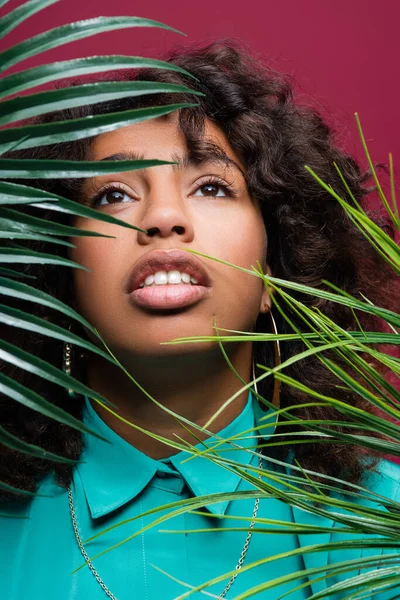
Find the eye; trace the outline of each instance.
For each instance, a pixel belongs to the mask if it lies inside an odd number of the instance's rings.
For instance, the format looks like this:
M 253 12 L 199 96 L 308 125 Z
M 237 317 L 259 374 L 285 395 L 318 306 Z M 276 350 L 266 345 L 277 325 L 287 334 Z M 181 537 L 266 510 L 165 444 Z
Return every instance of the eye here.
M 133 202 L 132 198 L 127 191 L 121 188 L 115 186 L 107 189 L 100 190 L 96 196 L 92 201 L 92 205 L 99 206 L 105 206 L 122 203 L 129 203 Z
M 228 185 L 213 181 L 209 181 L 202 184 L 198 187 L 193 195 L 199 197 L 207 196 L 210 197 L 226 197 L 230 196 Z

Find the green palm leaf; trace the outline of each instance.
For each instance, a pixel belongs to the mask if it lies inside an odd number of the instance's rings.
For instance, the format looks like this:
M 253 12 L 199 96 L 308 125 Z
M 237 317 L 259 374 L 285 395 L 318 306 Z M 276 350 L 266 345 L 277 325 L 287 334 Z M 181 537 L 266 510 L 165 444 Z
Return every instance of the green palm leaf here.
M 0 391 L 16 401 L 42 414 L 71 427 L 79 431 L 88 433 L 104 440 L 104 438 L 85 426 L 82 422 L 36 393 L 3 374 L 0 372 Z
M 62 387 L 70 389 L 79 394 L 85 395 L 107 405 L 111 404 L 100 394 L 92 390 L 87 386 L 83 384 L 64 372 L 34 355 L 28 353 L 14 345 L 0 339 L 0 358 L 4 361 L 14 365 L 15 366 L 47 380 Z
M 24 160 L 0 158 L 0 177 L 9 178 L 27 179 L 38 178 L 48 179 L 61 178 L 84 178 L 109 173 L 117 173 L 154 166 L 169 164 L 167 161 L 154 160 L 132 161 L 79 161 L 45 160 Z M 72 210 L 70 214 L 75 214 Z
M 95 219 L 101 222 L 111 223 L 134 230 L 141 230 L 136 227 L 109 215 L 97 211 L 89 207 L 48 192 L 21 184 L 6 182 L 0 182 L 0 206 L 11 204 L 29 204 L 36 208 L 62 212 L 73 215 Z M 162 161 L 129 161 L 124 163 L 127 171 L 128 169 L 127 164 L 132 166 L 129 170 L 151 166 L 159 164 L 166 164 Z M 73 166 L 78 168 L 81 163 L 77 162 L 72 162 Z M 118 168 L 115 163 L 108 163 L 109 167 Z M 104 161 L 99 163 L 100 172 L 104 165 Z M 65 162 L 59 162 L 58 166 L 65 166 Z M 86 163 L 92 168 L 94 163 Z M 77 228 L 74 235 L 79 235 Z M 53 160 L 50 167 L 54 167 Z M 26 160 L 19 163 L 25 164 Z M 36 160 L 35 165 L 39 166 Z M 120 169 L 121 162 L 118 163 Z
M 21 300 L 39 304 L 60 312 L 66 315 L 71 319 L 79 323 L 84 327 L 96 335 L 94 328 L 90 324 L 90 323 L 69 306 L 41 290 L 33 288 L 25 283 L 6 278 L 0 276 L 0 294 L 5 295 L 18 300 Z
M 79 268 L 79 269 L 88 270 L 88 269 L 68 259 L 45 253 L 38 252 L 31 250 L 26 250 L 22 248 L 14 247 L 16 248 L 0 248 L 0 263 L 17 263 L 28 264 L 51 264 Z
M 0 267 L 0 276 L 5 276 L 5 277 L 9 276 L 14 277 L 18 277 L 30 279 L 36 279 L 36 277 L 32 275 L 30 275 L 23 273 L 19 273 L 18 271 L 11 269 L 3 267 Z
M 3 37 L 10 32 L 20 24 L 34 14 L 47 7 L 60 1 L 61 0 L 31 0 L 18 7 L 1 19 L 0 26 L 0 38 Z
M 120 69 L 147 68 L 160 69 L 182 73 L 188 77 L 193 78 L 192 75 L 183 69 L 165 61 L 140 57 L 134 57 L 119 55 L 111 55 L 109 56 L 97 56 L 85 58 L 81 58 L 42 65 L 19 72 L 3 77 L 0 81 L 0 99 L 44 84 L 66 78 L 70 78 L 90 75 L 102 72 L 113 71 Z
M 312 437 L 313 443 L 347 443 L 399 456 L 400 438 L 398 399 L 399 389 L 388 382 L 374 365 L 380 363 L 399 376 L 399 358 L 384 350 L 373 346 L 387 335 L 381 332 L 343 330 L 319 310 L 307 306 L 298 300 L 299 295 L 314 296 L 382 319 L 393 330 L 387 339 L 392 346 L 399 344 L 399 313 L 374 305 L 365 298 L 354 298 L 331 285 L 333 292 L 322 289 L 317 289 L 267 276 L 260 272 L 241 269 L 247 273 L 263 278 L 267 289 L 273 289 L 275 304 L 294 333 L 277 336 L 281 339 L 299 339 L 327 367 L 336 375 L 339 394 L 341 390 L 351 390 L 387 415 L 396 418 L 397 422 L 390 421 L 367 410 L 361 410 L 310 388 L 288 376 L 284 371 L 285 363 L 272 369 L 257 365 L 266 372 L 258 380 L 271 375 L 315 400 L 335 408 L 345 416 L 347 420 L 330 420 L 296 421 L 290 412 L 295 406 L 280 411 L 288 424 L 293 424 Z M 366 497 L 362 489 L 354 495 L 354 501 L 338 500 L 349 495 L 340 486 L 344 483 L 308 471 L 304 472 L 303 484 L 292 475 L 294 465 L 268 486 L 257 480 L 258 469 L 253 469 L 251 474 L 238 464 L 221 456 L 217 460 L 218 446 L 200 453 L 210 460 L 216 460 L 226 468 L 230 465 L 242 477 L 258 488 L 260 497 L 280 497 L 282 501 L 319 515 L 327 517 L 348 527 L 348 532 L 380 535 L 373 540 L 350 539 L 340 543 L 342 549 L 373 548 L 386 551 L 397 548 L 399 536 L 399 504 L 392 498 L 375 499 L 379 503 L 372 509 L 356 501 Z M 285 582 L 294 583 L 303 575 L 308 582 L 291 590 L 293 591 L 335 575 L 349 578 L 334 585 L 329 585 L 325 591 L 311 596 L 312 600 L 325 597 L 329 598 L 340 592 L 340 598 L 369 598 L 383 590 L 392 590 L 394 598 L 400 582 L 398 553 L 390 555 L 386 553 L 322 566 L 315 570 L 307 570 L 269 581 L 239 596 L 243 599 L 271 589 Z M 348 203 L 327 186 L 309 169 L 310 173 L 341 205 L 344 211 L 396 273 L 400 273 L 400 253 L 398 247 L 389 236 L 376 225 L 360 207 Z M 218 329 L 218 335 L 199 338 L 183 338 L 172 343 L 208 341 L 226 343 L 246 340 L 269 341 L 276 338 L 270 334 L 245 334 L 223 335 Z M 391 163 L 393 210 L 386 199 L 383 203 L 396 230 L 400 230 L 394 191 L 393 168 Z M 181 582 L 190 590 L 179 598 L 185 598 L 233 575 L 233 571 L 197 587 Z M 315 476 L 321 478 L 311 494 L 305 491 L 304 482 Z M 325 546 L 319 544 L 312 547 L 302 547 L 297 550 L 301 554 L 323 551 Z M 293 440 L 293 434 L 285 436 L 278 432 L 279 444 L 292 444 L 302 439 Z M 357 424 L 358 433 L 344 432 L 340 430 L 350 423 Z M 298 330 L 289 314 L 294 315 L 305 325 L 303 331 Z M 368 572 L 356 577 L 351 577 L 352 571 L 368 567 Z M 323 354 L 328 349 L 339 358 L 337 362 Z M 274 434 L 262 447 L 274 446 Z M 244 570 L 254 568 L 260 562 L 242 566 Z M 257 529 L 259 534 L 271 534 L 270 529 Z M 334 544 L 328 544 L 327 550 L 340 549 Z M 300 354 L 290 359 L 291 363 L 302 358 Z M 212 498 L 203 499 L 203 504 L 214 502 Z M 262 472 L 266 477 L 272 477 L 265 468 Z M 287 524 L 287 534 L 291 533 L 291 524 Z M 377 434 L 385 435 L 383 439 L 373 437 Z M 255 430 L 241 435 L 257 434 Z M 277 555 L 268 560 L 283 558 Z M 383 194 L 380 184 L 377 191 Z M 212 257 L 202 254 L 206 258 L 217 260 Z M 222 494 L 215 497 L 222 501 Z M 287 554 L 293 557 L 296 551 Z
M 58 27 L 37 35 L 14 46 L 0 53 L 0 72 L 3 72 L 12 66 L 32 56 L 36 56 L 41 53 L 47 50 L 101 33 L 129 28 L 142 27 L 154 27 L 163 29 L 178 33 L 180 32 L 168 26 L 157 21 L 135 17 L 99 17 L 97 18 L 89 19 Z
M 5 101 L 0 104 L 0 126 L 17 121 L 34 117 L 52 111 L 61 110 L 119 99 L 161 93 L 189 93 L 203 95 L 199 92 L 195 92 L 185 86 L 155 82 L 130 81 L 126 82 L 105 82 L 81 85 L 69 88 L 44 92 Z M 16 139 L 20 139 L 17 134 Z
M 43 219 L 22 213 L 21 212 L 6 208 L 2 208 L 0 220 L 0 229 L 5 230 L 9 228 L 11 231 L 13 227 L 21 232 L 25 231 L 34 234 L 38 232 L 48 233 L 53 235 L 85 237 L 85 236 L 111 238 L 114 237 L 81 229 L 77 231 L 77 228 L 70 226 L 51 222 L 43 223 Z M 69 245 L 73 247 L 73 244 L 67 244 Z
M 17 265 L 47 264 L 75 268 L 84 268 L 61 256 L 18 245 L 16 241 L 52 242 L 56 245 L 72 246 L 67 239 L 82 235 L 101 235 L 47 220 L 43 211 L 62 212 L 68 215 L 86 217 L 138 230 L 134 226 L 61 196 L 17 183 L 16 179 L 87 177 L 166 164 L 160 160 L 87 162 L 69 161 L 27 160 L 0 157 L 0 178 L 13 180 L 0 182 L 0 237 L 3 241 L 0 251 L 0 294 L 9 299 L 49 308 L 71 319 L 96 335 L 90 324 L 74 310 L 55 298 L 20 279 L 35 281 L 33 274 L 18 271 Z M 190 77 L 184 70 L 159 60 L 124 56 L 96 56 L 42 65 L 5 76 L 0 79 L 0 98 L 14 97 L 0 103 L 0 125 L 9 125 L 52 111 L 147 94 L 168 93 L 197 93 L 184 86 L 139 82 L 110 82 L 93 83 L 17 97 L 16 93 L 63 78 L 81 76 L 123 68 L 155 68 L 181 72 Z M 162 107 L 148 108 L 72 121 L 54 123 L 50 126 L 25 124 L 0 130 L 0 155 L 15 150 L 88 137 L 126 125 L 163 115 L 182 108 L 182 103 Z M 133 27 L 155 27 L 171 31 L 176 30 L 156 21 L 134 17 L 99 17 L 54 28 L 19 43 L 0 53 L 1 72 L 22 61 L 52 48 L 104 32 Z M 58 325 L 22 310 L 3 304 L 0 309 L 0 323 L 55 339 L 62 343 L 68 342 L 95 353 L 114 363 L 114 359 L 98 346 Z M 0 352 L 3 361 L 59 385 L 107 404 L 107 400 L 51 364 L 1 339 Z M 31 390 L 1 372 L 0 387 L 2 394 L 44 415 L 80 431 L 91 433 L 81 422 Z M 0 20 L 0 35 L 4 36 L 33 14 L 53 4 L 56 0 L 30 0 L 7 14 Z M 9 447 L 39 457 L 62 461 L 66 460 L 18 439 L 9 432 L 0 430 L 0 441 Z M 24 204 L 36 211 L 37 215 L 21 211 Z M 1 489 L 12 490 L 12 486 L 4 484 Z M 0 6 L 4 6 L 7 0 L 1 0 Z M 8 264 L 17 266 L 9 269 Z
M 6 151 L 10 144 L 17 144 L 19 149 L 41 146 L 62 142 L 71 141 L 94 136 L 122 127 L 146 120 L 169 114 L 174 111 L 195 105 L 184 103 L 143 109 L 135 109 L 128 111 L 88 117 L 62 122 L 56 122 L 38 125 L 28 125 L 16 128 L 7 128 L 0 132 L 0 154 Z
M 365 298 L 352 298 L 336 289 L 317 289 L 247 270 L 251 275 L 263 278 L 266 285 L 275 289 L 281 311 L 294 311 L 304 325 L 305 333 L 294 327 L 288 337 L 300 339 L 306 346 L 302 356 L 313 356 L 324 363 L 337 377 L 338 389 L 351 389 L 389 416 L 398 417 L 398 392 L 363 357 L 368 356 L 400 374 L 400 362 L 374 345 L 381 343 L 399 344 L 400 317 L 398 313 L 373 305 Z M 309 485 L 314 473 L 295 465 L 279 474 L 270 468 L 262 471 L 267 481 L 258 479 L 259 468 L 245 469 L 241 464 L 218 454 L 218 446 L 203 455 L 233 471 L 255 486 L 255 491 L 213 495 L 170 504 L 148 512 L 156 517 L 147 529 L 186 511 L 200 509 L 206 504 L 227 499 L 274 497 L 308 512 L 336 520 L 337 528 L 367 535 L 383 536 L 299 548 L 289 555 L 353 548 L 385 550 L 398 547 L 400 506 L 395 500 L 376 497 L 373 492 L 354 485 L 339 497 L 340 481 L 323 475 L 317 485 Z M 54 223 L 44 218 L 42 210 L 87 217 L 136 229 L 127 224 L 63 197 L 13 182 L 0 182 L 0 238 L 8 240 L 0 249 L 0 293 L 7 299 L 46 306 L 96 335 L 96 331 L 76 311 L 37 288 L 14 278 L 34 276 L 15 270 L 21 265 L 49 264 L 75 268 L 83 267 L 60 256 L 17 245 L 12 239 L 44 241 L 67 245 L 63 238 L 90 234 L 69 226 Z M 400 455 L 400 430 L 395 424 L 307 387 L 287 375 L 282 365 L 275 369 L 265 369 L 259 379 L 272 376 L 306 394 L 311 402 L 333 406 L 346 420 L 326 421 L 315 419 L 300 423 L 291 407 L 281 412 L 283 420 L 298 427 L 298 438 L 280 436 L 279 444 L 302 442 L 301 433 L 311 434 L 314 443 L 351 443 Z M 0 124 L 7 125 L 54 110 L 144 94 L 189 92 L 186 87 L 134 82 L 103 82 L 12 98 L 0 103 Z M 0 153 L 88 137 L 194 105 L 176 103 L 161 107 L 141 109 L 48 125 L 25 125 L 3 129 L 0 133 Z M 84 58 L 43 65 L 4 77 L 0 81 L 0 99 L 56 80 L 118 69 L 147 67 L 183 71 L 177 67 L 155 60 L 137 57 L 105 56 Z M 135 27 L 155 27 L 172 31 L 176 30 L 155 21 L 133 17 L 101 17 L 55 28 L 24 41 L 0 53 L 0 63 L 2 72 L 24 60 L 52 48 L 107 31 Z M 166 164 L 159 160 L 90 162 L 12 159 L 0 157 L 0 177 L 7 179 L 81 178 Z M 335 574 L 350 573 L 356 568 L 385 566 L 366 575 L 329 588 L 325 596 L 338 591 L 354 598 L 356 584 L 371 595 L 381 586 L 398 586 L 398 572 L 391 562 L 399 556 L 387 554 L 348 561 L 288 575 L 285 581 L 295 583 L 299 576 L 323 579 Z M 107 399 L 53 365 L 4 340 L 0 340 L 0 357 L 5 363 L 100 402 L 111 410 Z M 0 306 L 0 323 L 75 345 L 102 356 L 118 366 L 116 358 L 70 330 L 5 304 Z M 392 333 L 343 331 L 321 314 L 299 303 L 298 294 L 317 297 L 384 320 L 391 327 Z M 79 431 L 91 433 L 80 421 L 27 387 L 0 372 L 0 390 L 7 398 Z M 328 188 L 348 216 L 399 274 L 400 254 L 390 238 L 375 225 L 355 202 L 349 204 Z M 2 18 L 0 25 L 0 35 L 4 35 L 39 10 L 57 0 L 31 0 Z M 0 442 L 16 451 L 55 461 L 67 460 L 19 439 L 0 426 Z M 391 167 L 393 210 L 377 184 L 383 202 L 394 224 L 398 226 L 398 212 L 395 206 L 393 171 Z M 257 592 L 269 590 L 282 583 L 282 578 L 275 578 L 257 589 L 249 590 L 240 598 L 252 597 Z M 200 452 L 175 439 L 168 444 L 195 457 Z M 311 532 L 309 526 L 289 523 L 286 528 L 288 534 Z M 357 504 L 354 499 L 376 498 L 374 507 Z M 259 535 L 271 534 L 270 524 L 260 521 Z M 213 580 L 182 595 L 186 597 L 218 581 Z M 25 204 L 37 211 L 34 216 L 20 211 Z M 236 336 L 218 336 L 217 341 L 232 342 Z M 349 427 L 344 434 L 343 424 L 358 425 L 357 434 Z M 12 486 L 0 481 L 1 490 L 16 491 Z M 254 333 L 247 341 L 269 339 Z M 326 350 L 338 357 L 337 362 L 323 355 Z M 343 362 L 358 376 L 352 376 L 343 366 Z M 383 433 L 387 438 L 373 438 L 373 433 Z M 249 563 L 242 569 L 253 569 L 256 563 Z M 276 441 L 273 434 L 269 440 L 272 447 Z M 0 0 L 0 7 L 5 6 L 8 0 Z M 239 440 L 231 441 L 233 450 Z M 127 537 L 113 547 L 126 543 Z M 324 532 L 323 526 L 312 530 Z M 282 468 L 286 464 L 275 460 Z
M 38 458 L 52 460 L 52 461 L 61 462 L 69 464 L 73 464 L 75 461 L 59 456 L 51 452 L 49 452 L 35 445 L 23 441 L 8 432 L 0 424 L 0 442 L 6 446 L 12 449 Z
M 0 304 L 0 321 L 10 326 L 17 327 L 58 339 L 67 343 L 74 344 L 80 347 L 95 353 L 109 362 L 114 363 L 110 355 L 102 350 L 92 343 L 61 327 L 20 310 Z
M 24 490 L 23 491 L 20 489 L 0 481 L 0 490 L 9 494 L 18 495 L 22 494 L 26 496 L 35 496 L 37 492 L 31 492 Z M 15 518 L 10 516 L 10 515 L 6 513 L 1 515 L 2 518 Z M 27 518 L 25 517 L 14 517 L 17 518 Z M 9 0 L 4 0 L 7 1 Z

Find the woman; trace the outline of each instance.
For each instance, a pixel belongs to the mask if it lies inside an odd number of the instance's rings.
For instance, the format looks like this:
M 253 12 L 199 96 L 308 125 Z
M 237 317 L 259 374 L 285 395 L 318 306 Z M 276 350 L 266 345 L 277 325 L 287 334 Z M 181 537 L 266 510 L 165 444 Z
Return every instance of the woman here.
M 141 71 L 135 79 L 187 84 L 205 94 L 197 99 L 198 105 L 168 116 L 131 125 L 92 139 L 19 153 L 23 156 L 89 160 L 154 157 L 171 163 L 152 168 L 74 181 L 30 182 L 90 206 L 139 228 L 134 230 L 86 218 L 75 219 L 74 226 L 113 237 L 76 237 L 68 257 L 90 270 L 35 269 L 39 286 L 72 305 L 94 326 L 127 372 L 141 387 L 103 358 L 24 333 L 16 342 L 70 373 L 113 403 L 114 409 L 100 406 L 81 396 L 74 398 L 54 384 L 14 372 L 19 381 L 82 420 L 97 437 L 66 427 L 4 398 L 1 421 L 10 432 L 78 463 L 75 467 L 2 450 L 1 479 L 18 488 L 40 492 L 33 499 L 7 498 L 3 512 L 26 519 L 6 518 L 2 524 L 2 592 L 10 600 L 45 598 L 175 598 L 192 587 L 261 559 L 264 563 L 206 588 L 215 597 L 237 598 L 248 589 L 306 568 L 321 567 L 341 558 L 334 553 L 292 554 L 302 546 L 344 539 L 333 521 L 293 508 L 272 495 L 257 499 L 258 492 L 241 501 L 228 494 L 256 489 L 249 480 L 215 461 L 200 457 L 186 462 L 185 443 L 196 444 L 198 450 L 238 435 L 233 459 L 267 482 L 269 470 L 282 471 L 279 461 L 299 462 L 301 467 L 356 483 L 366 482 L 385 496 L 396 498 L 398 468 L 382 461 L 368 480 L 365 454 L 350 446 L 305 444 L 273 453 L 267 444 L 263 456 L 253 452 L 254 438 L 238 434 L 254 429 L 264 445 L 272 430 L 261 428 L 267 413 L 258 396 L 283 408 L 303 404 L 307 397 L 289 386 L 272 385 L 269 377 L 249 394 L 242 382 L 250 384 L 257 375 L 254 364 L 273 365 L 276 353 L 272 344 L 228 343 L 224 355 L 216 342 L 164 345 L 179 336 L 213 336 L 217 330 L 289 332 L 289 327 L 277 311 L 271 318 L 272 300 L 261 279 L 187 251 L 192 250 L 247 269 L 258 264 L 272 275 L 318 287 L 324 278 L 353 294 L 363 293 L 381 303 L 388 272 L 346 218 L 336 201 L 317 184 L 303 167 L 307 164 L 340 193 L 344 189 L 333 163 L 339 166 L 357 200 L 364 198 L 366 180 L 354 160 L 335 147 L 330 130 L 317 113 L 293 103 L 290 85 L 283 77 L 262 67 L 231 44 L 214 44 L 204 49 L 174 53 L 170 61 L 195 75 L 198 82 L 173 72 Z M 337 389 L 337 379 L 315 358 L 307 358 L 284 371 L 309 386 L 364 408 L 363 400 L 348 391 Z M 168 93 L 100 104 L 46 116 L 46 122 L 171 103 Z M 327 527 L 321 535 L 255 534 L 225 529 L 246 526 L 257 517 Z M 182 512 L 157 527 L 148 527 L 160 513 L 148 514 L 165 504 L 227 491 L 228 495 L 216 504 L 210 498 L 193 505 L 201 514 Z M 353 313 L 308 296 L 302 301 L 318 306 L 344 328 L 356 327 Z M 305 599 L 328 584 L 299 576 L 296 584 L 304 583 L 290 598 Z M 238 396 L 207 428 L 210 435 L 176 422 L 175 415 L 202 427 L 235 392 Z M 332 410 L 300 407 L 294 413 L 302 419 L 338 417 Z M 287 582 L 271 590 L 259 591 L 257 598 L 277 598 L 294 587 Z M 42 306 L 40 315 L 68 329 L 73 323 Z M 281 344 L 280 361 L 296 354 L 302 346 L 294 342 Z M 232 444 L 218 445 L 221 456 L 232 459 Z M 174 94 L 171 102 L 193 102 L 192 95 Z M 210 530 L 176 535 L 158 530 Z M 49 218 L 68 221 L 64 214 L 49 213 Z M 271 556 L 288 553 L 278 561 L 265 562 Z M 96 342 L 90 331 L 78 331 Z M 153 404 L 143 389 L 162 406 Z M 240 517 L 239 521 L 215 516 Z M 362 550 L 349 554 L 357 559 Z M 106 529 L 106 534 L 87 541 Z M 347 574 L 329 580 L 329 585 Z

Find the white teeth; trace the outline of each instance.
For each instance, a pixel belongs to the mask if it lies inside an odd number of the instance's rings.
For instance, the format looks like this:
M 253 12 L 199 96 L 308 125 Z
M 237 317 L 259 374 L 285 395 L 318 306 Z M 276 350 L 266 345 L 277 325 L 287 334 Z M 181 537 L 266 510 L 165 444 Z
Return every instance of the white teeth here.
M 150 275 L 145 279 L 144 284 L 145 286 L 149 286 L 153 284 L 154 282 L 154 275 Z
M 180 284 L 181 282 L 181 275 L 179 271 L 170 271 L 168 274 L 168 284 Z
M 168 283 L 168 277 L 166 272 L 164 271 L 159 271 L 154 274 L 154 281 L 156 285 L 164 285 Z
M 182 273 L 176 270 L 167 272 L 165 271 L 159 271 L 146 277 L 144 281 L 140 284 L 139 288 L 148 287 L 153 285 L 180 284 L 180 283 L 198 285 L 198 280 L 186 273 Z

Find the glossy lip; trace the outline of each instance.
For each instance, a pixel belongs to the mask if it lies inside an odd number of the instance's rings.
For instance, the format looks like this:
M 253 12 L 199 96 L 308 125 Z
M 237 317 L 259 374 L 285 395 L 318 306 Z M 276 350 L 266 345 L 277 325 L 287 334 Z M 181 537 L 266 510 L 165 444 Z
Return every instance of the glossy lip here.
M 154 274 L 158 271 L 167 271 L 176 270 L 186 273 L 195 278 L 198 282 L 199 286 L 207 287 L 211 287 L 211 282 L 207 272 L 201 261 L 189 253 L 179 250 L 154 250 L 142 257 L 135 265 L 129 279 L 127 292 L 131 293 L 137 290 L 142 282 L 143 283 L 147 276 Z M 180 285 L 175 286 L 180 288 Z
M 142 257 L 134 267 L 129 280 L 128 293 L 132 302 L 140 307 L 155 310 L 171 310 L 188 307 L 208 296 L 211 286 L 211 281 L 205 268 L 199 260 L 186 252 L 179 250 L 155 250 Z M 196 285 L 185 284 L 155 285 L 147 287 L 139 287 L 149 275 L 162 270 L 168 271 L 175 270 L 186 273 L 198 281 Z

